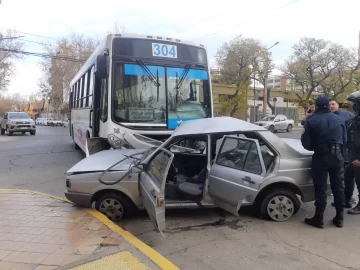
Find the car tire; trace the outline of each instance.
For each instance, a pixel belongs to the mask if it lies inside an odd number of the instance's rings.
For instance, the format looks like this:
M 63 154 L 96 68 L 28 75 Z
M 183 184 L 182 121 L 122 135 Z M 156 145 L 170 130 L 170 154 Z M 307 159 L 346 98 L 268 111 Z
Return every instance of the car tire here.
M 267 194 L 260 203 L 260 217 L 265 219 L 269 219 L 273 221 L 281 222 L 285 221 L 289 219 L 299 211 L 301 203 L 297 196 L 291 191 L 286 189 L 271 189 Z M 278 211 L 277 213 L 274 211 Z
M 35 135 L 36 133 L 36 131 L 30 131 L 31 136 L 32 135 Z
M 5 129 L 2 129 L 1 127 L 1 135 L 4 135 L 5 133 Z
M 286 131 L 289 132 L 291 132 L 293 127 L 292 126 L 290 123 L 287 127 Z
M 12 136 L 13 134 L 13 132 L 12 131 L 8 131 L 8 136 Z
M 273 133 L 275 132 L 275 129 L 273 125 L 272 124 L 269 128 L 269 131 Z
M 96 210 L 100 212 L 106 216 L 106 217 L 115 222 L 119 222 L 125 218 L 129 218 L 134 214 L 136 210 L 134 206 L 130 200 L 126 196 L 119 193 L 114 192 L 110 192 L 104 194 L 97 199 L 95 205 Z M 121 210 L 116 215 L 116 209 Z

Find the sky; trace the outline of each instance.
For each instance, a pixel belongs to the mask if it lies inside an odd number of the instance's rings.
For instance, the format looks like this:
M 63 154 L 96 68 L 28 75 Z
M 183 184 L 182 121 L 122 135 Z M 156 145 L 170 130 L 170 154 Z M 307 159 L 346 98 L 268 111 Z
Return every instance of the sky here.
M 291 55 L 293 46 L 302 36 L 315 37 L 333 41 L 348 47 L 358 47 L 359 41 L 360 21 L 359 17 L 360 7 L 360 0 L 352 0 L 237 0 L 205 1 L 184 0 L 175 2 L 161 0 L 154 1 L 140 0 L 133 1 L 119 0 L 104 0 L 100 1 L 88 0 L 64 0 L 60 1 L 48 0 L 2 0 L 0 6 L 0 32 L 9 29 L 16 29 L 26 44 L 23 50 L 33 52 L 44 52 L 42 43 L 50 42 L 55 44 L 57 40 L 74 32 L 82 33 L 91 37 L 104 37 L 113 27 L 115 21 L 125 26 L 127 33 L 164 36 L 188 40 L 203 44 L 207 47 L 210 64 L 215 66 L 215 58 L 216 52 L 223 42 L 229 41 L 237 35 L 259 39 L 265 45 L 269 47 L 278 42 L 280 43 L 271 49 L 274 63 L 278 66 Z M 29 56 L 20 61 L 16 62 L 16 75 L 8 88 L 8 94 L 19 93 L 25 98 L 38 92 L 38 83 L 41 73 L 38 62 L 42 59 L 37 57 Z M 275 70 L 274 74 L 280 72 Z

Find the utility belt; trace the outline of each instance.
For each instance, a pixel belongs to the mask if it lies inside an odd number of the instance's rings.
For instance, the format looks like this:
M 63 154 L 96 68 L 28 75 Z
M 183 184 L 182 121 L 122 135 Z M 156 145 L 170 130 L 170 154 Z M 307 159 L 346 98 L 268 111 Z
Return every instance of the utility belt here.
M 342 144 L 319 144 L 321 145 L 317 146 L 314 152 L 319 155 L 332 155 L 330 156 L 344 155 L 344 148 Z

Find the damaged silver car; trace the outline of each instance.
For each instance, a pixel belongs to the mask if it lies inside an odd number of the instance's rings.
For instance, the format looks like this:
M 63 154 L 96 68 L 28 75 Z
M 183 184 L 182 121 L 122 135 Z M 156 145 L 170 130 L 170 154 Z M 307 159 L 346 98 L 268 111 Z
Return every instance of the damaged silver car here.
M 184 122 L 174 131 L 170 138 L 160 145 L 146 150 L 136 149 L 123 149 L 102 151 L 84 159 L 66 172 L 66 197 L 78 206 L 91 207 L 94 202 L 96 209 L 114 221 L 118 221 L 130 216 L 138 209 L 146 209 L 155 226 L 160 232 L 165 229 L 165 208 L 211 207 L 220 207 L 237 216 L 241 206 L 253 205 L 261 217 L 280 222 L 289 219 L 300 210 L 301 201 L 309 202 L 314 200 L 314 190 L 310 170 L 312 152 L 305 150 L 298 139 L 281 139 L 265 128 L 230 117 L 215 117 Z

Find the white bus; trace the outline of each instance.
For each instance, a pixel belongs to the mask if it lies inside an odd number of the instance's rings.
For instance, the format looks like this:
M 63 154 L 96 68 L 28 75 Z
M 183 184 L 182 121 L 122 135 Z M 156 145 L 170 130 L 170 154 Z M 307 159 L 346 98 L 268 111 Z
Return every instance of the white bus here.
M 213 117 L 213 106 L 210 73 L 207 56 L 207 52 L 204 45 L 165 37 L 120 34 L 108 36 L 101 42 L 70 83 L 69 108 L 70 112 L 69 127 L 75 148 L 80 148 L 88 155 L 104 149 L 115 148 L 138 148 L 145 149 L 158 144 L 168 138 L 174 129 L 183 121 L 202 118 Z

